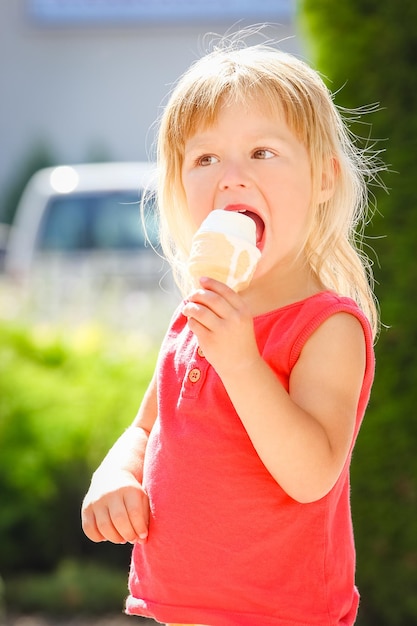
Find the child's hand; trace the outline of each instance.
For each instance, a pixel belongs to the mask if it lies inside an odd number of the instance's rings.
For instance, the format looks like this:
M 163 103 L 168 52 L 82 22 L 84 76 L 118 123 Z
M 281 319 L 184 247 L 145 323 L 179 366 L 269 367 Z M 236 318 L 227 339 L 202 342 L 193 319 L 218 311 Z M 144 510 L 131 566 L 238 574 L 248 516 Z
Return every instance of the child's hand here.
M 125 470 L 114 471 L 114 469 L 101 466 L 94 475 L 88 492 L 85 497 L 82 507 L 82 525 L 85 533 L 93 542 L 99 542 L 107 540 L 117 544 L 129 542 L 145 543 L 148 535 L 149 513 L 149 505 L 148 498 L 141 485 L 131 473 Z
M 237 370 L 240 365 L 245 365 L 260 358 L 253 327 L 253 318 L 248 306 L 242 297 L 223 283 L 209 278 L 200 278 L 202 288 L 190 294 L 182 312 L 188 319 L 189 328 L 196 334 L 200 346 L 205 356 L 221 377 L 223 372 L 230 372 L 231 365 Z

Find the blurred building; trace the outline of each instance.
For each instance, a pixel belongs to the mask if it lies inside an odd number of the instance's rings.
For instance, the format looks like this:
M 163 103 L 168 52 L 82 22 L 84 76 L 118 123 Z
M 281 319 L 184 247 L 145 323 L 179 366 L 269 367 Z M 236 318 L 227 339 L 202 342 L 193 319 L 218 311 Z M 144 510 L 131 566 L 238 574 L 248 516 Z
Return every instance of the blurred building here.
M 206 32 L 221 34 L 249 24 L 264 22 L 273 23 L 266 31 L 267 36 L 281 40 L 283 49 L 296 52 L 301 48 L 294 26 L 294 0 L 212 0 L 83 0 L 7 0 L 0 3 L 0 200 L 24 162 L 39 145 L 45 145 L 59 162 L 72 163 L 100 158 L 116 160 L 141 160 L 151 156 L 154 134 L 152 126 L 159 114 L 165 98 L 173 83 L 192 61 L 208 49 Z

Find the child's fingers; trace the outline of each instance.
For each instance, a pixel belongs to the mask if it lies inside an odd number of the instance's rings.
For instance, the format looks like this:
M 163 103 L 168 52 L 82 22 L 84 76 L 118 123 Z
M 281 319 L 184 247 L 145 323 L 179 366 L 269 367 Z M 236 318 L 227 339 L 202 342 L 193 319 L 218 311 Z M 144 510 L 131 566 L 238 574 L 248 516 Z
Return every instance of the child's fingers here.
M 233 306 L 238 306 L 241 301 L 241 297 L 232 289 L 224 283 L 208 277 L 201 277 L 200 282 L 201 288 L 192 294 L 190 298 L 192 300 L 196 297 L 198 298 L 201 293 L 207 294 L 208 293 L 214 296 L 220 296 L 222 300 Z
M 139 486 L 126 488 L 115 494 L 108 502 L 108 516 L 106 516 L 106 511 L 101 511 L 102 518 L 96 520 L 99 531 L 111 541 L 115 543 L 126 542 L 134 543 L 136 541 L 142 542 L 146 539 L 149 513 L 148 512 L 147 496 L 143 492 L 142 488 Z
M 141 487 L 136 491 L 130 490 L 124 494 L 124 500 L 125 506 L 128 514 L 131 527 L 133 529 L 134 535 L 133 539 L 126 539 L 129 541 L 137 541 L 141 543 L 145 542 L 148 534 L 149 516 L 149 499 Z
M 93 511 L 90 507 L 83 505 L 81 516 L 82 525 L 83 531 L 89 539 L 96 543 L 99 542 L 105 541 L 105 538 L 99 530 L 96 523 L 96 519 L 95 515 Z
M 136 541 L 142 543 L 146 540 L 148 532 L 149 514 L 149 506 L 148 499 L 139 484 L 138 487 L 129 487 L 109 495 L 96 502 L 83 505 L 82 514 L 82 524 L 85 534 L 94 542 L 110 541 L 117 544 Z
M 223 295 L 230 295 L 235 294 L 235 291 L 229 287 L 229 286 L 222 282 L 212 278 L 204 276 L 200 278 L 200 283 L 203 288 L 207 288 L 213 291 L 215 291 Z
M 126 511 L 123 515 L 121 509 L 115 509 L 113 506 L 113 511 L 106 507 L 100 507 L 95 513 L 96 523 L 98 531 L 103 537 L 106 540 L 116 544 L 124 544 L 127 540 L 123 534 L 126 530 L 119 531 L 116 525 L 122 528 L 126 528 L 128 526 L 125 520 L 127 517 Z
M 210 322 L 212 319 L 212 314 L 221 319 L 229 315 L 231 311 L 238 310 L 242 303 L 240 296 L 224 284 L 216 280 L 207 278 L 208 279 L 201 279 L 202 288 L 190 294 L 183 308 L 183 313 L 186 317 L 195 319 L 205 326 L 210 327 Z

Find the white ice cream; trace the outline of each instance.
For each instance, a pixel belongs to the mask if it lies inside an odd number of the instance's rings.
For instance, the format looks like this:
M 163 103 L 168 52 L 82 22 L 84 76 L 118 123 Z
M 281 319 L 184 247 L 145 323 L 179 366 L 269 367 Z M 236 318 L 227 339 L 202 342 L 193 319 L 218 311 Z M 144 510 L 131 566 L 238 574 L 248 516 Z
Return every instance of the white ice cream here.
M 249 285 L 252 278 L 261 254 L 256 245 L 256 226 L 254 221 L 243 213 L 220 210 L 213 210 L 203 222 L 194 236 L 188 265 L 188 269 L 196 287 L 199 287 L 199 278 L 207 276 L 223 282 L 236 291 L 241 291 Z

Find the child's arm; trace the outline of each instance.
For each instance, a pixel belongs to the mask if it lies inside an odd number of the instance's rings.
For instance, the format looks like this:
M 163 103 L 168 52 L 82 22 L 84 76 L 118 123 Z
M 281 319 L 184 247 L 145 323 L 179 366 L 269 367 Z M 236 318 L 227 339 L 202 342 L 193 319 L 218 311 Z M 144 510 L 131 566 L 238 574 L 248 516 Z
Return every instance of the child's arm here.
M 147 537 L 149 518 L 149 505 L 147 496 L 141 485 L 145 452 L 149 434 L 155 422 L 157 414 L 156 383 L 154 376 L 143 399 L 140 409 L 130 428 L 122 434 L 93 475 L 90 487 L 85 497 L 82 507 L 82 524 L 85 534 L 92 540 L 96 542 L 108 540 L 114 543 L 139 542 L 143 543 Z
M 282 387 L 275 374 L 259 354 L 254 334 L 252 317 L 243 299 L 221 284 L 210 280 L 206 282 L 207 288 L 192 295 L 184 311 L 206 357 L 216 369 L 257 452 L 270 473 L 289 495 L 300 502 L 314 501 L 326 495 L 338 478 L 348 455 L 354 430 L 357 407 L 365 369 L 365 340 L 360 322 L 350 314 L 340 313 L 332 316 L 320 326 L 307 342 L 291 374 L 289 393 Z

